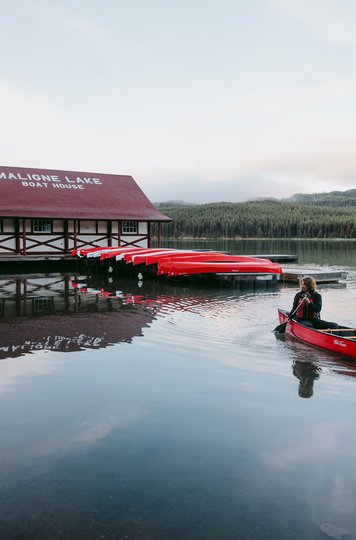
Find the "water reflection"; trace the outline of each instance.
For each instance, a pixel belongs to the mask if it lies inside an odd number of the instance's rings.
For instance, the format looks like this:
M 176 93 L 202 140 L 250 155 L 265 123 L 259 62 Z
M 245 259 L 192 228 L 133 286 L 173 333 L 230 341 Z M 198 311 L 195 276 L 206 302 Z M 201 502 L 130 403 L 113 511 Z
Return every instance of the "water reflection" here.
M 275 334 L 275 338 L 279 341 L 282 341 L 291 354 L 292 360 L 292 373 L 299 380 L 298 391 L 298 395 L 303 398 L 311 398 L 314 394 L 314 382 L 320 379 L 322 375 L 335 375 L 350 378 L 348 377 L 356 378 L 356 364 L 349 361 L 339 354 L 319 349 L 299 341 L 295 338 L 286 334 Z M 333 392 L 338 391 L 334 387 Z
M 321 368 L 310 362 L 294 361 L 292 370 L 294 375 L 299 381 L 298 395 L 303 398 L 309 398 L 313 396 L 314 381 L 320 378 Z
M 230 312 L 226 302 L 228 297 L 226 292 L 206 289 L 201 290 L 176 284 L 163 285 L 153 281 L 137 282 L 130 278 L 118 280 L 104 275 L 90 276 L 50 275 L 22 276 L 0 280 L 0 319 L 1 323 L 0 350 L 0 359 L 19 356 L 36 351 L 49 351 L 70 352 L 88 349 L 100 349 L 116 343 L 124 342 L 131 343 L 134 337 L 142 336 L 144 328 L 151 325 L 159 312 L 163 317 L 177 311 L 198 314 L 207 308 L 215 318 Z M 241 295 L 264 293 L 276 288 L 275 284 L 261 282 L 257 285 L 245 285 L 243 291 L 233 291 L 234 300 Z
M 276 302 L 273 298 L 285 289 L 286 285 L 267 282 L 252 285 L 245 284 L 241 290 L 211 289 L 186 286 L 180 283 L 166 285 L 151 280 L 137 281 L 131 278 L 113 278 L 104 274 L 83 276 L 59 275 L 46 275 L 23 276 L 0 280 L 0 319 L 1 323 L 0 358 L 14 357 L 35 351 L 58 351 L 65 352 L 104 348 L 119 342 L 131 343 L 134 338 L 143 335 L 143 330 L 151 325 L 159 317 L 169 321 L 177 312 L 204 317 L 205 323 L 197 326 L 194 321 L 185 325 L 184 331 L 174 323 L 169 325 L 169 335 L 184 343 L 193 339 L 197 344 L 201 341 L 200 347 L 219 341 L 224 346 L 233 343 L 245 349 L 248 340 L 249 346 L 244 354 L 254 354 L 265 345 L 261 332 L 258 340 L 251 341 L 249 332 L 261 323 L 271 311 L 268 306 Z M 259 301 L 260 297 L 266 297 L 264 302 Z
M 314 263 L 324 265 L 339 266 L 341 263 L 352 268 L 356 267 L 356 259 L 355 240 L 303 239 L 248 239 L 226 240 L 200 240 L 175 240 L 165 241 L 165 247 L 188 249 L 204 249 L 223 250 L 233 254 L 246 254 L 250 255 L 267 254 L 284 254 L 297 255 L 300 264 L 305 264 Z
M 237 291 L 217 290 L 109 279 L 105 277 L 29 276 L 0 281 L 1 314 L 0 325 L 3 357 L 27 354 L 20 346 L 32 344 L 34 355 L 1 362 L 0 423 L 0 500 L 2 507 L 1 538 L 70 538 L 90 540 L 100 537 L 141 539 L 200 538 L 273 538 L 279 540 L 321 537 L 320 525 L 328 523 L 356 531 L 354 508 L 356 477 L 352 459 L 355 391 L 351 377 L 356 371 L 333 355 L 287 339 L 283 345 L 274 339 L 276 306 L 291 299 L 290 291 L 265 289 Z M 310 390 L 309 371 L 315 365 L 314 399 L 298 399 L 296 389 L 301 383 Z M 343 316 L 353 291 L 347 291 L 339 305 Z M 45 354 L 49 350 L 60 350 L 60 343 L 67 355 Z M 72 354 L 68 351 L 86 350 L 84 355 Z M 328 295 L 331 302 L 340 292 Z
M 0 347 L 0 359 L 20 356 L 35 351 L 58 351 L 63 352 L 80 351 L 86 349 L 100 349 L 119 342 L 131 342 L 134 337 L 143 335 L 143 328 L 150 325 L 155 316 L 154 306 L 149 309 L 145 306 L 141 306 L 127 298 L 125 302 L 101 295 L 81 295 L 78 288 L 72 286 L 73 280 L 68 274 L 64 276 L 45 276 L 19 277 L 0 281 L 1 328 Z

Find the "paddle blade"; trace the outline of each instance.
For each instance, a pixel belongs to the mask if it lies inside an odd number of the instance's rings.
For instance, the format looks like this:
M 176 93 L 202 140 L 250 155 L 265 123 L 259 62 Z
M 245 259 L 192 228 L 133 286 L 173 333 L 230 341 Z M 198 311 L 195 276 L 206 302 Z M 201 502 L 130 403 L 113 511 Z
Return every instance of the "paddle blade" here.
M 288 320 L 287 322 L 282 323 L 277 326 L 274 330 L 274 332 L 281 333 L 285 333 Z

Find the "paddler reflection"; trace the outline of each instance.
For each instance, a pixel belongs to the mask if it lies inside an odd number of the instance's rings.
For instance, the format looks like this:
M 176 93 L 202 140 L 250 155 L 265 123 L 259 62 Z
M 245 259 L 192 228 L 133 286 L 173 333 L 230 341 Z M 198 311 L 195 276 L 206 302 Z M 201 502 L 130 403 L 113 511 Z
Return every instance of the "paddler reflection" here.
M 313 396 L 314 381 L 320 378 L 321 368 L 310 362 L 299 361 L 297 360 L 293 362 L 292 370 L 294 375 L 299 381 L 298 395 L 303 398 L 309 398 Z

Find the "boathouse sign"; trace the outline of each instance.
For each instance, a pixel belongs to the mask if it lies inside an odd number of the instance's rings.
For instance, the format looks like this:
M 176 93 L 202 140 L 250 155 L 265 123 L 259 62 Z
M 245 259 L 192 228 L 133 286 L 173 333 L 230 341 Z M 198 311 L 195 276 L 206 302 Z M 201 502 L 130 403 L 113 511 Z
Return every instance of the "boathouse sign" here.
M 163 215 L 156 209 L 137 184 L 132 176 L 90 172 L 17 167 L 11 166 L 0 166 L 0 254 L 14 254 L 24 256 L 32 254 L 67 254 L 76 249 L 84 247 L 111 246 L 150 247 L 152 235 L 152 224 L 157 223 L 158 246 L 161 238 L 161 223 L 171 221 L 169 217 Z
M 28 188 L 43 188 L 66 189 L 84 190 L 87 185 L 102 185 L 103 183 L 100 178 L 88 176 L 78 176 L 71 178 L 66 175 L 61 175 L 39 174 L 7 172 L 2 171 L 0 174 L 0 180 L 11 180 L 20 182 L 23 187 Z

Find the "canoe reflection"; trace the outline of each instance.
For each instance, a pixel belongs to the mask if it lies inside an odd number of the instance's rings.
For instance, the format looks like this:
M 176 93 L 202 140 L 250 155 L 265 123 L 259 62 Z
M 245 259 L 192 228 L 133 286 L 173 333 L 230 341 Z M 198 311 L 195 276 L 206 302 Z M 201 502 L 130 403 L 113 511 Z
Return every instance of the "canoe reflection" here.
M 335 353 L 316 348 L 298 341 L 293 337 L 286 334 L 274 335 L 278 341 L 283 341 L 285 345 L 290 351 L 293 358 L 292 369 L 293 374 L 299 381 L 298 393 L 300 397 L 312 397 L 314 392 L 314 381 L 320 378 L 322 374 L 350 377 L 356 377 L 356 363 L 351 361 L 345 361 L 345 357 Z

